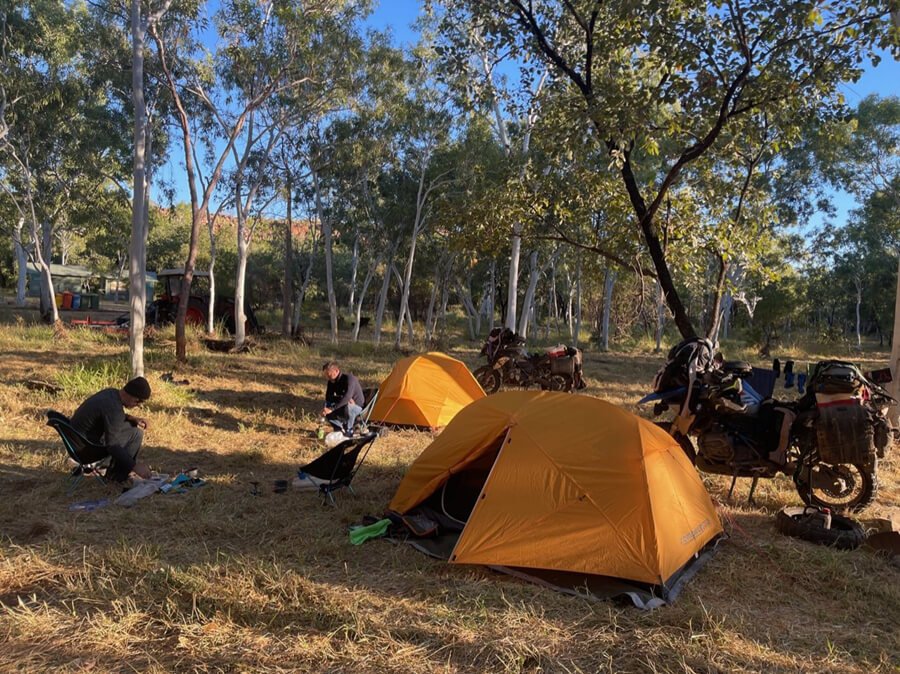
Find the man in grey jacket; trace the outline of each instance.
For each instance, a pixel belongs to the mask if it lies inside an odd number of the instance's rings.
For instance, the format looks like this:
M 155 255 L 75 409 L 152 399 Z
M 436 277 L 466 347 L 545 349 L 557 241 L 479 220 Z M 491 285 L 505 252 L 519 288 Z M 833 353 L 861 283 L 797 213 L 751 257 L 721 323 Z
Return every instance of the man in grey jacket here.
M 109 388 L 96 393 L 80 405 L 71 418 L 72 426 L 83 434 L 91 442 L 105 447 L 112 459 L 105 476 L 109 479 L 120 482 L 125 481 L 132 472 L 145 479 L 151 475 L 148 465 L 137 461 L 143 438 L 143 430 L 148 429 L 146 420 L 126 413 L 124 409 L 137 407 L 150 398 L 151 390 L 148 381 L 141 376 L 131 380 L 121 389 Z
M 325 404 L 322 410 L 322 414 L 331 425 L 338 430 L 342 430 L 347 435 L 352 435 L 356 418 L 360 415 L 364 401 L 364 396 L 359 379 L 350 373 L 342 372 L 337 362 L 329 361 L 323 367 L 323 374 L 327 382 Z

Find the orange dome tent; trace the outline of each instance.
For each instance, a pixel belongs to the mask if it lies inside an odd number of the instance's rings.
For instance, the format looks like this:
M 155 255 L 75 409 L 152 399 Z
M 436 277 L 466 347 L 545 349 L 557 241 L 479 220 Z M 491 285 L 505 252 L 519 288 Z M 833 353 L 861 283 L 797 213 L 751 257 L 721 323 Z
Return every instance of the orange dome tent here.
M 370 418 L 371 422 L 436 428 L 446 426 L 460 410 L 475 400 L 485 397 L 484 392 L 464 363 L 439 352 L 430 352 L 404 358 L 396 363 L 391 373 L 380 385 L 377 399 Z
M 689 566 L 723 530 L 713 505 L 698 475 L 676 440 L 652 423 L 598 398 L 553 392 L 513 391 L 485 397 L 464 408 L 412 465 L 388 507 L 400 515 L 421 514 L 439 524 L 443 547 L 432 539 L 418 539 L 427 552 L 445 556 L 452 563 L 489 565 L 563 588 L 587 588 L 595 595 L 627 593 L 638 605 L 674 599 Z

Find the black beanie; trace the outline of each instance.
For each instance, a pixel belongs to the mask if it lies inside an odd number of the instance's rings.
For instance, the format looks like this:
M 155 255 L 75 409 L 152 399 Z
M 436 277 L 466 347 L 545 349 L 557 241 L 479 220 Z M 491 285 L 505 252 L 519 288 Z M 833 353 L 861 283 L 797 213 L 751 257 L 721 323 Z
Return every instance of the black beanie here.
M 130 395 L 142 401 L 149 399 L 151 395 L 151 389 L 149 384 L 144 377 L 136 377 L 125 384 L 125 385 L 123 390 Z

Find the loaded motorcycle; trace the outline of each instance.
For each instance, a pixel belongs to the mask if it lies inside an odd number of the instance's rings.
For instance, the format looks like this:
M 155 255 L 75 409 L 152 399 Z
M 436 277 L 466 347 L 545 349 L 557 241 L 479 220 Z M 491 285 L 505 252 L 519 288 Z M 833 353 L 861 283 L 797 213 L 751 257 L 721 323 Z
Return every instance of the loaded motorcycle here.
M 674 346 L 654 383 L 654 392 L 639 402 L 657 401 L 653 411 L 656 416 L 673 407 L 677 409 L 674 421 L 658 424 L 675 437 L 691 461 L 703 472 L 733 476 L 729 497 L 739 476 L 752 478 L 750 502 L 759 478 L 773 478 L 780 472 L 791 477 L 804 503 L 840 510 L 858 510 L 874 500 L 877 489 L 877 463 L 898 433 L 888 422 L 888 408 L 896 402 L 882 387 L 869 379 L 854 364 L 841 361 L 818 362 L 808 381 L 806 393 L 796 401 L 786 402 L 763 398 L 745 382 L 753 373 L 749 363 L 722 360 L 708 340 L 691 339 Z
M 504 385 L 526 388 L 537 384 L 542 390 L 569 391 L 586 387 L 582 372 L 582 350 L 569 346 L 561 346 L 548 349 L 544 353 L 528 354 L 525 349 L 525 340 L 508 328 L 495 328 L 491 332 L 480 353 L 487 357 L 488 364 L 476 369 L 473 374 L 486 393 L 495 393 Z

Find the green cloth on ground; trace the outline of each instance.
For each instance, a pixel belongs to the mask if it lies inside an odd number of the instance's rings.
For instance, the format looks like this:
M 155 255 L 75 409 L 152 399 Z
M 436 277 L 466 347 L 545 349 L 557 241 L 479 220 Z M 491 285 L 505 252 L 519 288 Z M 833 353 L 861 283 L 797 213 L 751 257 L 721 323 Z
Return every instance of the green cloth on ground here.
M 391 520 L 386 518 L 366 526 L 352 526 L 349 535 L 351 544 L 355 545 L 359 545 L 370 539 L 384 536 L 391 524 Z

